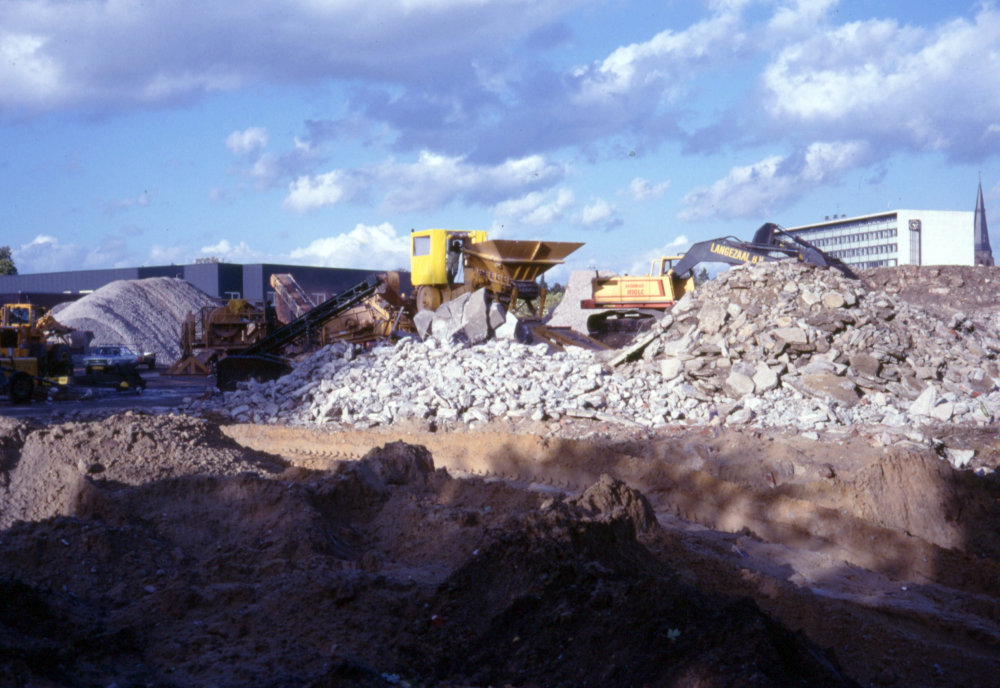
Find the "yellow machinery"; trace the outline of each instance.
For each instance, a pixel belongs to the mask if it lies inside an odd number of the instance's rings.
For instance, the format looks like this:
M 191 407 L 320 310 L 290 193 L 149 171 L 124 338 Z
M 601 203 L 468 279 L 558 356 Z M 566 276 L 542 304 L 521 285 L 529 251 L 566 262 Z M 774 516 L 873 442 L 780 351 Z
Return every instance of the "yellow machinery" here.
M 58 323 L 43 307 L 33 304 L 4 304 L 0 313 L 0 354 L 10 364 L 10 359 L 32 359 L 34 363 L 23 361 L 12 367 L 34 367 L 34 375 L 71 375 L 73 366 L 72 357 L 69 345 L 65 342 L 65 338 L 73 330 Z
M 695 279 L 690 274 L 680 278 L 673 272 L 674 262 L 680 260 L 683 256 L 668 256 L 652 261 L 649 273 L 643 276 L 627 276 L 594 279 L 592 286 L 592 299 L 583 301 L 582 308 L 624 308 L 667 309 L 687 292 L 695 290 Z
M 70 349 L 64 338 L 73 330 L 58 323 L 44 308 L 34 304 L 5 304 L 0 311 L 0 384 L 15 402 L 25 402 L 33 396 L 36 382 L 48 384 L 47 378 L 73 375 L 73 363 Z
M 325 322 L 320 333 L 320 343 L 324 345 L 334 342 L 367 343 L 380 339 L 388 339 L 396 332 L 416 333 L 416 328 L 412 320 L 415 313 L 413 298 L 406 298 L 400 291 L 400 277 L 398 272 L 392 271 L 379 276 L 379 286 L 375 294 L 365 299 L 357 305 Z
M 181 341 L 182 357 L 166 371 L 166 375 L 211 375 L 210 365 L 232 351 L 242 350 L 263 338 L 266 333 L 265 313 L 243 299 L 232 299 L 224 306 L 205 306 L 198 314 L 190 313 L 182 324 Z
M 464 294 L 484 288 L 510 311 L 515 307 L 519 298 L 534 312 L 541 313 L 532 302 L 544 304 L 544 293 L 535 280 L 546 271 L 563 262 L 564 258 L 584 244 L 572 242 L 489 240 L 486 231 L 464 231 L 440 229 L 430 229 L 411 232 L 411 279 L 416 292 L 417 311 L 437 309 L 441 304 Z
M 320 324 L 318 333 L 307 332 L 307 336 L 297 342 L 296 346 L 308 348 L 317 343 L 322 346 L 335 342 L 364 343 L 390 338 L 394 332 L 416 333 L 416 329 L 413 323 L 414 307 L 413 299 L 400 294 L 400 273 L 392 271 L 378 276 L 378 285 L 375 292 L 356 305 L 336 315 Z M 271 276 L 271 285 L 275 290 L 275 307 L 278 323 L 286 325 L 313 310 L 314 306 L 291 274 L 275 274 Z
M 276 274 L 270 276 L 270 285 L 275 291 L 274 305 L 276 318 L 278 323 L 285 325 L 300 317 L 313 308 L 314 304 L 309 299 L 305 292 L 297 282 L 292 274 Z

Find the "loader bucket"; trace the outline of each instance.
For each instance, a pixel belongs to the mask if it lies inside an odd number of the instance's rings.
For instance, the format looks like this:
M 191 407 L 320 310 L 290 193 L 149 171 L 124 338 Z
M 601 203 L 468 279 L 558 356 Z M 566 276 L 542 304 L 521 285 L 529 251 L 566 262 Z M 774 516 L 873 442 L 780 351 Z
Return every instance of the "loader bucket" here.
M 484 269 L 505 275 L 511 280 L 520 281 L 532 281 L 551 268 L 562 263 L 564 258 L 584 244 L 583 243 L 509 240 L 491 240 L 465 246 L 463 250 L 473 263 Z

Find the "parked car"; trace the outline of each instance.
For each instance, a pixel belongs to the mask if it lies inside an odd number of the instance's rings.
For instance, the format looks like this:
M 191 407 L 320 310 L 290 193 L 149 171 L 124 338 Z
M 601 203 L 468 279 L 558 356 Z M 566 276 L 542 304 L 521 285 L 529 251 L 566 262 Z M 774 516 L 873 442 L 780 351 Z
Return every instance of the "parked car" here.
M 149 370 L 153 370 L 156 365 L 156 356 L 155 352 L 145 352 L 138 355 L 138 362 L 140 365 L 145 364 Z
M 84 357 L 83 361 L 87 375 L 95 372 L 112 373 L 117 373 L 127 366 L 135 366 L 143 362 L 140 356 L 124 346 L 99 346 L 93 348 L 90 354 Z

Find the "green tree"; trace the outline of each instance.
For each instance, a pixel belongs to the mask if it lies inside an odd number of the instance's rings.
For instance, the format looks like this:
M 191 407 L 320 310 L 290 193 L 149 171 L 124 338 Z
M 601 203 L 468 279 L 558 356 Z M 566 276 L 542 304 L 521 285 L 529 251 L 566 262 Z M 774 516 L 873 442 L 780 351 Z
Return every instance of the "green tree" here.
M 710 277 L 706 267 L 702 267 L 702 269 L 697 274 L 695 280 L 696 286 L 699 286 L 710 280 Z
M 8 246 L 2 246 L 0 249 L 0 275 L 17 275 L 18 272 L 12 256 L 12 249 Z

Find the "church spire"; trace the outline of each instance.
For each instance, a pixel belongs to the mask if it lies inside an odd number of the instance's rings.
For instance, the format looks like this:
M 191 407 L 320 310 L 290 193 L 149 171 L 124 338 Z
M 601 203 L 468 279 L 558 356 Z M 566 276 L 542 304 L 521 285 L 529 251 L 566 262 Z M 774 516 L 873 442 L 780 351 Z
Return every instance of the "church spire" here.
M 974 218 L 974 237 L 975 265 L 994 266 L 994 261 L 990 243 L 985 209 L 982 190 L 981 179 L 978 189 L 977 201 Z

